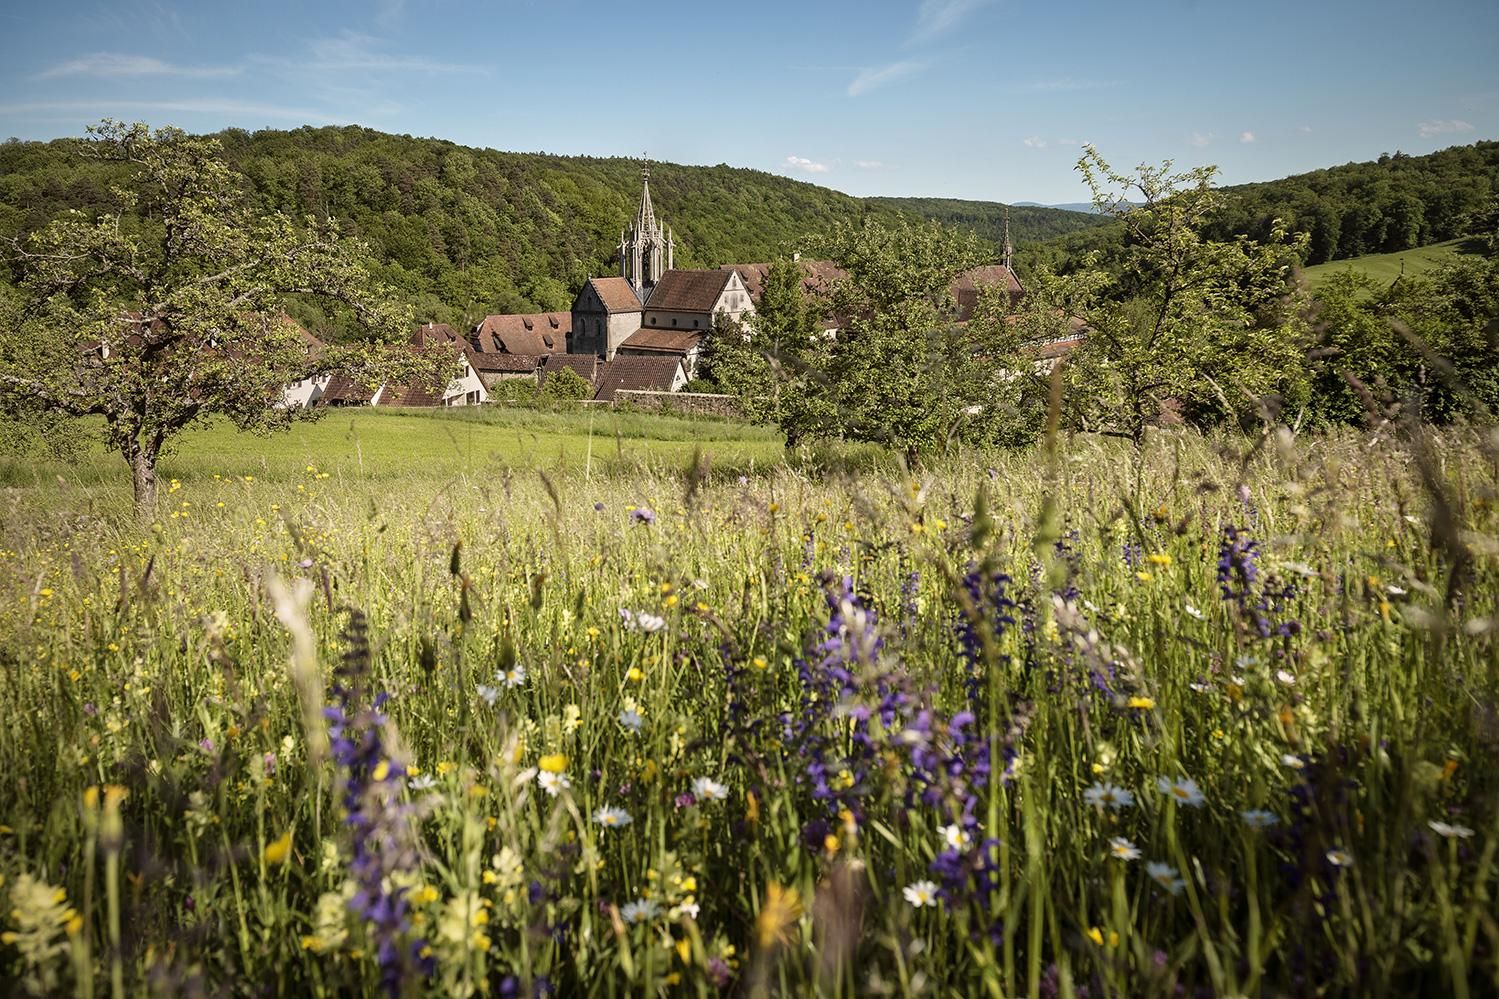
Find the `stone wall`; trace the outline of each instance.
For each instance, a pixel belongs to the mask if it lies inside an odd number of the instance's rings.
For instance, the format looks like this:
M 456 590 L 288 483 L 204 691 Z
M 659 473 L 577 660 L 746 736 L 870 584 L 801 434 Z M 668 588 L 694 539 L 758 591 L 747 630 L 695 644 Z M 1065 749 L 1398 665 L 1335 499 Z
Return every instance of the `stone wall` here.
M 615 394 L 615 404 L 627 405 L 640 410 L 660 410 L 667 409 L 680 414 L 738 418 L 742 416 L 742 407 L 738 396 L 709 393 L 668 392 L 619 389 Z

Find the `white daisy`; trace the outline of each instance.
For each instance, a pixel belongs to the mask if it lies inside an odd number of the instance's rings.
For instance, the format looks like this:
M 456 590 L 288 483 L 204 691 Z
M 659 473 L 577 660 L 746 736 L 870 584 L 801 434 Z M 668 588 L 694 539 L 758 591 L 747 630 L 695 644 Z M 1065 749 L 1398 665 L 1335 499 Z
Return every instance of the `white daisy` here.
M 538 784 L 550 797 L 557 797 L 561 791 L 571 787 L 570 780 L 565 773 L 559 773 L 548 771 L 539 771 L 537 778 Z
M 932 881 L 924 880 L 912 883 L 903 889 L 903 894 L 906 900 L 915 908 L 930 907 L 936 907 L 939 903 L 937 892 L 937 886 Z
M 692 784 L 692 792 L 697 799 L 702 800 L 721 801 L 726 799 L 728 795 L 727 787 L 723 784 L 708 777 L 695 778 Z
M 1152 861 L 1146 864 L 1146 872 L 1151 878 L 1173 895 L 1180 893 L 1185 888 L 1185 882 L 1177 873 L 1176 868 L 1162 862 Z
M 970 834 L 958 824 L 952 824 L 941 828 L 942 839 L 949 848 L 961 850 L 968 848 L 972 838 Z
M 1113 837 L 1109 843 L 1109 851 L 1111 856 L 1126 862 L 1139 859 L 1141 852 L 1131 841 L 1123 837 Z
M 1100 810 L 1107 808 L 1114 810 L 1121 810 L 1134 804 L 1134 797 L 1131 792 L 1114 784 L 1105 782 L 1092 785 L 1083 792 L 1084 799 L 1090 805 Z
M 1178 804 L 1191 807 L 1201 807 L 1206 800 L 1194 780 L 1187 778 L 1172 780 L 1162 776 L 1157 782 L 1158 789 Z
M 1474 830 L 1466 826 L 1455 824 L 1450 824 L 1432 819 L 1428 824 L 1431 829 L 1444 838 L 1468 838 L 1474 836 Z

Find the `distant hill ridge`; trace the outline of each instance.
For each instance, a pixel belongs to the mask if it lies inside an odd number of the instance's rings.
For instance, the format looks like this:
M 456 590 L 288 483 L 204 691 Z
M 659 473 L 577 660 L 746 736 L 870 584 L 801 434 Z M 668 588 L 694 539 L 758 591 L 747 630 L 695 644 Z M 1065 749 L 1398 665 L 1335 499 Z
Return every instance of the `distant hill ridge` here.
M 617 273 L 613 251 L 639 197 L 639 163 L 629 159 L 504 152 L 350 126 L 218 133 L 227 155 L 267 205 L 296 214 L 332 214 L 373 247 L 383 277 L 411 302 L 420 318 L 465 327 L 492 313 L 562 310 L 587 277 Z M 1398 250 L 1461 236 L 1467 213 L 1479 209 L 1499 188 L 1499 142 L 1481 142 L 1420 157 L 1398 155 L 1230 189 L 1231 207 L 1214 235 L 1263 234 L 1277 215 L 1314 234 L 1310 262 Z M 652 189 L 658 213 L 676 231 L 678 267 L 710 266 L 773 259 L 841 219 L 908 214 L 969 228 L 999 249 L 1007 206 L 994 202 L 938 198 L 860 198 L 767 172 L 723 165 L 706 167 L 652 164 Z M 115 168 L 70 156 L 67 141 L 0 143 L 0 236 L 30 231 L 66 210 L 104 211 Z M 1020 274 L 1042 262 L 1058 267 L 1082 250 L 1116 248 L 1119 234 L 1105 217 L 1053 207 L 1013 205 L 1007 210 Z M 313 328 L 338 334 L 330 319 L 303 303 L 292 303 L 293 314 Z
M 218 133 L 228 160 L 245 175 L 267 205 L 298 215 L 333 215 L 371 245 L 381 265 L 381 276 L 410 300 L 421 318 L 466 327 L 490 313 L 565 310 L 587 277 L 618 273 L 614 255 L 623 227 L 635 212 L 640 188 L 640 163 L 630 159 L 504 152 L 350 126 Z M 787 256 L 810 234 L 866 214 L 893 217 L 902 209 L 759 170 L 652 163 L 651 187 L 658 215 L 675 231 L 677 266 L 707 267 Z M 48 143 L 16 142 L 0 145 L 0 236 L 32 230 L 69 208 L 105 210 L 113 168 L 69 155 L 68 139 Z M 1027 208 L 1012 216 L 1012 238 L 1022 245 L 1093 223 L 1084 216 Z M 297 318 L 326 331 L 331 320 L 294 302 Z M 989 234 L 977 218 L 973 227 Z

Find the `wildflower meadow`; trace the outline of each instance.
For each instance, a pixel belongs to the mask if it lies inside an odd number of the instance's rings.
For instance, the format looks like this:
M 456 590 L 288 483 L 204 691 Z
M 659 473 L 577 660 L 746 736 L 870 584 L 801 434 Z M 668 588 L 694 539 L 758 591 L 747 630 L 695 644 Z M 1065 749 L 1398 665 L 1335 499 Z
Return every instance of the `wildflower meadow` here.
M 286 454 L 253 474 L 228 453 L 168 460 L 156 523 L 137 526 L 120 483 L 13 477 L 0 499 L 0 992 L 47 995 L 1248 995 L 1492 995 L 1499 991 L 1499 566 L 1499 437 L 1454 428 L 1438 437 L 1153 434 L 1143 449 L 1083 436 L 919 467 L 713 466 L 712 457 L 536 472 L 490 465 L 370 472 L 349 455 Z

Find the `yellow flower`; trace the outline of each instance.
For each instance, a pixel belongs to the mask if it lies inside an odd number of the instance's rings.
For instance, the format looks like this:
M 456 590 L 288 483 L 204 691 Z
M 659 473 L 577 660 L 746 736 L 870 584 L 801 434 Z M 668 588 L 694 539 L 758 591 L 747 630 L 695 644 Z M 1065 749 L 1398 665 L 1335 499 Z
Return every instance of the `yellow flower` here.
M 1139 696 L 1135 696 L 1128 699 L 1128 707 L 1134 709 L 1152 709 L 1155 705 L 1153 698 Z
M 768 668 L 768 660 L 763 656 L 756 656 L 752 661 L 752 665 L 757 669 L 762 671 Z
M 644 673 L 637 667 L 631 667 L 625 676 L 630 682 L 641 683 L 644 679 Z
M 292 842 L 292 832 L 289 828 L 282 836 L 267 845 L 264 849 L 263 858 L 267 865 L 279 865 L 286 861 L 290 853 Z
M 778 943 L 790 943 L 792 939 L 789 930 L 801 918 L 802 908 L 800 900 L 792 890 L 784 888 L 775 881 L 767 885 L 765 897 L 756 921 L 756 937 L 761 948 L 769 948 Z
M 1153 575 L 1147 571 L 1140 571 L 1135 574 L 1138 580 L 1143 583 L 1152 581 Z
M 1172 564 L 1172 556 L 1166 553 L 1156 553 L 1148 556 L 1147 561 L 1158 566 L 1165 567 Z
M 562 773 L 567 767 L 568 759 L 564 754 L 546 754 L 539 759 L 538 766 L 542 771 L 552 773 Z

